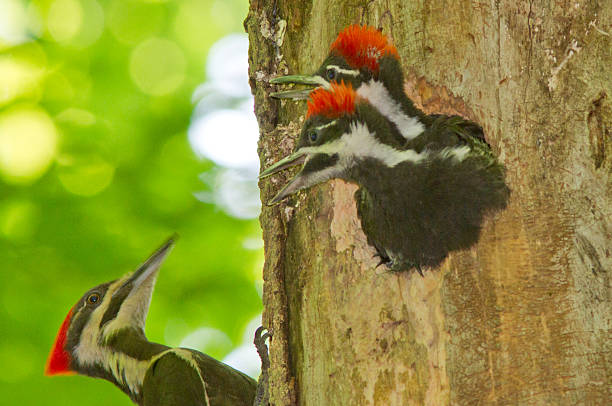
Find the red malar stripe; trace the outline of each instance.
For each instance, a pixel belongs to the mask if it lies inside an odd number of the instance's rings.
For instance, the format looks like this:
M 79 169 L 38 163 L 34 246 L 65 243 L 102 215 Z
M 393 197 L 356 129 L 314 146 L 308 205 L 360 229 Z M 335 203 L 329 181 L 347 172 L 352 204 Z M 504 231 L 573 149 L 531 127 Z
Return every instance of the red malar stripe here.
M 59 330 L 53 347 L 48 358 L 45 370 L 45 375 L 52 376 L 50 375 L 73 374 L 74 372 L 69 369 L 71 358 L 70 354 L 64 349 L 66 343 L 67 333 L 73 313 L 73 309 L 71 309 L 62 324 Z

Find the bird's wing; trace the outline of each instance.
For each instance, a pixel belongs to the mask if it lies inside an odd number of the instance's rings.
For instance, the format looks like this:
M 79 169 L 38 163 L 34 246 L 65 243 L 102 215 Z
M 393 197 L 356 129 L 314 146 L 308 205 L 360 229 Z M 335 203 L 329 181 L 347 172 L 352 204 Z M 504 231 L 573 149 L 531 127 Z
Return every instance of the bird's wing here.
M 194 360 L 196 359 L 204 381 L 206 383 L 208 397 L 211 406 L 252 406 L 256 391 L 257 384 L 253 379 L 241 372 L 205 354 L 199 352 L 193 351 Z
M 192 361 L 184 355 L 172 349 L 163 353 L 158 359 L 153 362 L 147 371 L 143 384 L 143 393 L 142 406 L 212 406 L 208 398 L 206 386 L 197 367 L 197 363 Z

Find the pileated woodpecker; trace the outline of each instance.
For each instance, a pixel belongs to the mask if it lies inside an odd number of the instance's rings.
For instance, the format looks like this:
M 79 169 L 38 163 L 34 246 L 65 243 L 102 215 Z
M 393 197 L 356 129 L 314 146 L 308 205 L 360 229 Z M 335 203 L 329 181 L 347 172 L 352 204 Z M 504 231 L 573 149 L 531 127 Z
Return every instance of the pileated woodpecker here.
M 330 89 L 331 83 L 343 82 L 351 85 L 358 95 L 364 98 L 394 125 L 403 138 L 403 149 L 413 149 L 419 152 L 426 148 L 430 150 L 456 146 L 464 142 L 464 137 L 473 137 L 485 143 L 484 135 L 480 126 L 475 123 L 457 116 L 427 115 L 415 107 L 404 91 L 404 77 L 397 49 L 386 36 L 374 27 L 351 25 L 340 32 L 330 48 L 329 54 L 314 74 L 308 75 L 299 74 L 273 78 L 270 82 L 276 84 L 300 84 L 309 85 L 307 89 L 284 91 L 271 93 L 272 98 L 307 99 L 313 87 Z M 458 138 L 452 129 L 444 129 L 447 126 L 460 127 L 462 135 Z
M 276 203 L 293 193 L 333 178 L 340 178 L 360 185 L 356 195 L 361 224 L 370 244 L 374 246 L 382 260 L 393 270 L 417 269 L 438 266 L 450 251 L 471 247 L 478 239 L 483 218 L 486 213 L 506 206 L 509 191 L 504 182 L 504 170 L 485 143 L 467 134 L 462 118 L 442 116 L 432 125 L 425 128 L 424 138 L 456 139 L 454 146 L 416 149 L 407 147 L 396 126 L 366 99 L 357 95 L 350 85 L 331 83 L 330 90 L 319 88 L 312 92 L 305 123 L 293 154 L 281 160 L 261 173 L 261 179 L 293 165 L 303 164 L 301 171 L 270 201 Z
M 184 348 L 172 348 L 148 341 L 144 332 L 146 317 L 159 268 L 174 244 L 175 237 L 167 241 L 134 271 L 116 280 L 99 285 L 87 291 L 71 309 L 61 326 L 48 360 L 45 373 L 51 375 L 76 373 L 108 380 L 125 392 L 136 404 L 144 406 L 211 406 L 215 405 L 232 406 L 252 406 L 255 395 L 256 382 L 246 375 L 198 351 Z

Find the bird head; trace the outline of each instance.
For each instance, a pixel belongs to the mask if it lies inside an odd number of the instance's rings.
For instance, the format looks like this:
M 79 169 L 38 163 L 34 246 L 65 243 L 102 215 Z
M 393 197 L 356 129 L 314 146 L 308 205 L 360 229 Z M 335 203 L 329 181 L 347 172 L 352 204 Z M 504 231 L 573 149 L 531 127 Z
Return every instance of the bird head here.
M 114 351 L 112 347 L 115 343 L 113 338 L 126 331 L 144 337 L 145 324 L 151 298 L 159 268 L 173 246 L 176 237 L 172 236 L 141 265 L 134 271 L 116 280 L 101 284 L 87 291 L 71 309 L 60 328 L 48 359 L 45 371 L 45 375 L 55 375 L 79 373 L 92 376 L 107 377 L 111 372 L 108 365 L 110 356 Z
M 273 204 L 298 191 L 334 178 L 339 178 L 359 182 L 352 174 L 356 166 L 363 165 L 365 161 L 379 163 L 388 167 L 393 167 L 403 160 L 423 157 L 414 151 L 402 151 L 403 138 L 393 126 L 365 99 L 358 96 L 351 85 L 331 83 L 330 89 L 319 88 L 313 91 L 308 102 L 308 109 L 306 120 L 293 153 L 274 164 L 260 174 L 260 178 L 265 178 L 287 168 L 302 164 L 302 168 L 268 204 Z
M 394 65 L 398 67 L 398 73 L 402 81 L 401 71 L 398 52 L 385 35 L 373 27 L 352 25 L 340 32 L 331 46 L 328 56 L 315 73 L 311 75 L 289 75 L 272 79 L 269 83 L 278 84 L 306 84 L 308 88 L 301 90 L 293 90 L 271 93 L 271 96 L 276 98 L 307 99 L 313 88 L 321 87 L 326 89 L 330 88 L 331 83 L 343 81 L 352 85 L 354 89 L 358 89 L 363 83 L 378 77 L 381 59 L 389 58 L 396 61 Z

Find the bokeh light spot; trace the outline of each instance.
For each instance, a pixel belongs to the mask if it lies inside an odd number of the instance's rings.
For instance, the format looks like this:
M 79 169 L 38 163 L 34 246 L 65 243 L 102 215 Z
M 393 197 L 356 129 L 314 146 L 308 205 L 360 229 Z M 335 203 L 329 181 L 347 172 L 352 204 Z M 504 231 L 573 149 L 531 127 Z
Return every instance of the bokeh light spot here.
M 186 62 L 185 57 L 181 49 L 173 42 L 165 39 L 155 38 L 151 38 L 139 44 L 132 53 L 130 61 L 130 73 L 132 79 L 143 93 L 159 96 L 164 95 L 174 91 L 182 84 L 185 76 Z
M 80 126 L 84 127 L 93 125 L 96 121 L 96 117 L 94 114 L 87 110 L 76 108 L 71 108 L 66 109 L 61 112 L 56 116 L 56 120 L 59 122 L 69 123 L 73 125 Z
M 96 0 L 81 0 L 81 5 L 83 12 L 83 17 L 81 26 L 77 36 L 73 39 L 72 44 L 73 45 L 80 48 L 85 48 L 97 41 L 101 35 L 104 29 L 104 10 Z
M 79 1 L 75 0 L 55 0 L 50 6 L 47 17 L 47 27 L 49 32 L 54 39 L 59 42 L 64 42 L 73 38 L 80 30 L 83 21 L 83 10 Z
M 131 45 L 135 44 L 157 33 L 161 28 L 165 14 L 165 9 L 160 5 L 137 1 L 123 0 L 114 0 L 111 5 L 108 12 L 108 23 L 110 31 L 117 40 L 123 43 Z
M 0 56 L 0 106 L 12 101 L 16 98 L 25 94 L 37 91 L 44 73 L 44 68 L 41 67 L 40 61 L 33 61 L 8 55 Z
M 0 115 L 0 173 L 5 180 L 10 183 L 28 183 L 38 178 L 46 171 L 55 155 L 58 141 L 58 134 L 54 123 L 45 111 L 36 107 L 18 107 L 9 110 Z
M 93 196 L 101 192 L 109 186 L 113 179 L 115 170 L 113 166 L 98 156 L 89 156 L 75 161 L 69 158 L 65 157 L 59 160 L 60 164 L 59 178 L 63 186 L 70 192 L 77 195 L 86 197 Z
M 257 146 L 258 126 L 254 115 L 238 110 L 227 110 L 215 111 L 200 118 L 189 127 L 189 139 L 192 146 L 199 155 L 207 157 L 219 164 L 228 167 L 247 167 L 258 166 Z
M 259 190 L 257 184 L 257 170 L 235 169 L 231 168 L 206 172 L 200 175 L 201 180 L 208 185 L 211 191 L 203 191 L 195 193 L 196 198 L 201 201 L 214 204 L 221 208 L 231 216 L 242 219 L 256 218 L 260 212 Z
M 231 34 L 217 41 L 211 48 L 209 52 L 206 65 L 207 77 L 207 83 L 213 86 L 219 92 L 227 96 L 239 98 L 252 98 L 248 77 L 248 38 L 246 34 Z M 253 110 L 249 109 L 252 115 Z
M 225 333 L 220 330 L 208 327 L 203 327 L 196 330 L 184 338 L 178 347 L 195 349 L 201 351 L 214 357 L 219 358 L 228 353 L 233 347 L 231 340 Z
M 104 27 L 104 11 L 100 5 L 96 0 L 55 0 L 50 6 L 47 17 L 47 28 L 52 37 L 58 42 L 63 43 L 67 43 L 80 48 L 84 48 L 94 43 L 102 34 Z
M 178 39 L 182 45 L 196 54 L 204 54 L 208 48 L 212 45 L 212 38 L 219 36 L 218 29 L 212 19 L 210 13 L 210 3 L 197 0 L 185 0 L 180 2 L 180 5 L 174 21 L 174 30 Z M 223 23 L 229 24 L 231 20 L 227 20 Z
M 8 239 L 17 242 L 21 242 L 29 240 L 34 234 L 37 226 L 39 217 L 38 209 L 30 200 L 17 199 L 6 202 L 0 206 L 0 232 Z
M 247 374 L 255 379 L 259 376 L 261 367 L 261 361 L 255 347 L 252 342 L 256 329 L 262 325 L 262 319 L 260 314 L 249 322 L 244 331 L 242 339 L 242 345 L 236 348 L 221 361 Z
M 28 38 L 28 30 L 29 20 L 25 2 L 17 0 L 2 0 L 0 3 L 0 49 L 2 48 L 3 42 L 13 45 L 25 42 Z
M 91 77 L 84 71 L 76 69 L 64 69 L 66 70 L 52 72 L 45 82 L 45 98 L 51 100 L 64 102 L 70 105 L 77 104 L 77 102 L 88 101 L 91 97 L 93 81 Z
M 224 0 L 215 0 L 211 7 L 211 12 L 213 19 L 214 23 L 221 28 L 223 28 L 223 24 L 226 24 L 227 21 L 232 21 L 232 15 L 233 11 L 232 8 L 232 4 Z

